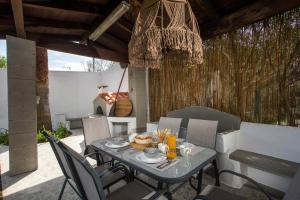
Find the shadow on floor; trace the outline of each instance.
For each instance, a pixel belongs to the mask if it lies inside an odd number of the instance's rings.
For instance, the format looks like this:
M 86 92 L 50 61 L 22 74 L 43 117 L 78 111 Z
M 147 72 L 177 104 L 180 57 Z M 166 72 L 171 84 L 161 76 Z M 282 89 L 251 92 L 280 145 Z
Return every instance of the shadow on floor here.
M 63 183 L 65 177 L 61 176 L 56 178 L 23 190 L 17 192 L 8 196 L 4 196 L 4 200 L 13 200 L 17 199 L 28 200 L 45 200 L 43 199 L 51 200 L 55 200 L 57 199 Z M 239 190 L 226 187 L 227 186 L 222 186 L 222 188 L 229 191 L 246 197 L 252 200 L 261 200 L 265 199 L 263 195 L 256 190 L 251 188 L 245 187 Z M 187 183 L 173 195 L 173 200 L 192 200 L 196 194 L 194 190 L 190 187 L 188 183 Z M 65 200 L 76 200 L 80 198 L 77 195 L 71 188 L 68 184 L 67 186 L 62 199 Z M 215 180 L 205 174 L 204 179 L 205 184 L 213 184 Z M 152 180 L 147 180 L 150 181 Z
M 13 194 L 4 197 L 4 200 L 14 200 L 18 199 L 27 200 L 57 200 L 64 180 L 64 176 L 62 176 L 51 180 L 26 189 L 24 190 L 19 191 Z M 79 200 L 79 198 L 69 185 L 67 185 L 62 199 L 65 200 Z
M 1 173 L 2 183 L 3 183 L 3 177 L 4 177 L 8 176 L 9 178 L 9 184 L 3 184 L 2 185 L 2 189 L 4 190 L 11 185 L 13 185 L 15 183 L 28 176 L 32 173 L 34 172 L 30 172 L 17 175 L 13 176 L 11 176 L 9 175 L 9 171 L 6 172 L 2 174 Z

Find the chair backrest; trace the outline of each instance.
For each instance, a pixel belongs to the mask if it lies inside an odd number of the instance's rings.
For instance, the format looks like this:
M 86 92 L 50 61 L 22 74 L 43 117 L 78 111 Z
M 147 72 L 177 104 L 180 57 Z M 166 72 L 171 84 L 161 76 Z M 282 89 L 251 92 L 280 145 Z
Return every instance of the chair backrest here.
M 241 121 L 239 117 L 232 115 L 228 113 L 222 112 L 211 108 L 198 106 L 190 106 L 192 107 L 187 107 L 179 110 L 175 110 L 167 113 L 167 117 L 183 118 L 183 120 L 181 126 L 187 128 L 188 122 L 190 118 L 195 119 L 211 120 L 219 122 L 217 132 L 219 133 L 224 132 L 230 130 L 239 130 L 240 128 Z
M 65 177 L 68 178 L 73 179 L 73 177 L 70 169 L 65 156 L 64 155 L 63 151 L 61 149 L 57 144 L 57 139 L 55 138 L 47 132 L 45 131 L 43 131 L 42 134 L 46 137 L 49 142 L 54 153 L 62 171 Z
M 100 117 L 86 118 L 82 118 L 83 128 L 84 137 L 85 143 L 86 146 L 90 145 L 93 141 L 100 139 L 103 139 L 111 137 L 110 130 L 109 132 L 109 127 L 107 119 L 105 116 L 98 116 Z
M 182 121 L 182 118 L 163 117 L 160 117 L 160 119 L 158 125 L 158 129 L 170 129 L 174 134 L 175 132 L 178 136 L 178 134 L 180 130 L 180 126 Z
M 64 153 L 72 172 L 76 185 L 84 192 L 82 192 L 85 198 L 85 199 L 92 200 L 105 200 L 106 198 L 103 190 L 103 186 L 101 181 L 99 177 L 93 168 L 86 159 L 62 142 L 58 142 L 59 147 L 60 146 Z
M 189 119 L 189 121 L 187 129 L 187 137 L 186 137 L 188 141 L 196 145 L 208 148 L 215 149 L 216 143 L 216 137 L 217 131 L 218 121 L 203 120 L 197 119 Z

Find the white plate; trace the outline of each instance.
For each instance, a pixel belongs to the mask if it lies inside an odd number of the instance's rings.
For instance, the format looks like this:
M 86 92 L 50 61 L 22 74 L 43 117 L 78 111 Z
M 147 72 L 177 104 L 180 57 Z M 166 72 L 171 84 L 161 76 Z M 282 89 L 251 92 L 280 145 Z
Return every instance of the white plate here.
M 113 143 L 109 141 L 107 142 L 106 142 L 105 146 L 109 147 L 110 148 L 119 148 L 124 147 L 129 145 L 129 142 L 124 142 L 124 143 L 119 145 L 117 144 L 113 144 Z
M 144 153 L 142 152 L 141 152 L 136 155 L 136 159 L 145 163 L 149 164 L 153 164 L 161 162 L 167 159 L 167 158 L 164 154 L 160 154 L 160 156 L 156 158 L 150 158 L 146 157 Z

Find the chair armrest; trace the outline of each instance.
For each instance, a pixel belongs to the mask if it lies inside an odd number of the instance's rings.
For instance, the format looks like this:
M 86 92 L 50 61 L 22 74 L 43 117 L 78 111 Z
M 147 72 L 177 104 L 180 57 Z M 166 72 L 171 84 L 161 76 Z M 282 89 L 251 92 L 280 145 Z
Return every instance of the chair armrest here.
M 98 165 L 109 163 L 111 166 L 111 164 L 113 161 L 114 160 L 104 161 L 103 155 L 100 153 L 96 151 L 95 152 L 87 153 L 84 154 L 85 159 L 86 158 L 90 156 L 95 154 L 96 156 L 97 162 L 97 166 L 100 166 Z
M 86 158 L 92 155 L 96 155 L 97 165 L 103 164 L 104 162 L 103 156 L 98 152 L 94 151 L 96 152 L 92 152 L 84 155 L 85 159 Z
M 113 166 L 107 169 L 102 171 L 102 172 L 97 175 L 102 178 L 118 171 L 122 171 L 125 174 L 126 178 L 129 174 L 129 172 L 127 168 L 123 165 L 118 163 L 119 164 L 116 164 Z
M 258 184 L 260 183 L 258 183 L 254 180 L 249 177 L 239 173 L 229 170 L 223 170 L 219 172 L 219 176 L 224 173 L 229 173 L 242 178 L 245 179 L 250 182 L 254 185 L 270 200 L 272 200 L 272 197 Z

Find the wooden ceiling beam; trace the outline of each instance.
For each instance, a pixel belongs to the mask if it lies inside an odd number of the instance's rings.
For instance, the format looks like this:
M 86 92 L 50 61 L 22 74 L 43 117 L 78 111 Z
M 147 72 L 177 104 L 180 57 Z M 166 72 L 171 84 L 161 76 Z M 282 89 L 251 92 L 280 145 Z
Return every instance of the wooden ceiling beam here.
M 24 20 L 23 9 L 22 0 L 11 0 L 11 4 L 13 13 L 14 19 L 16 30 L 17 36 L 22 38 L 26 38 L 26 34 L 24 24 Z
M 97 19 L 100 20 L 104 20 L 104 16 L 101 14 L 97 13 L 83 12 L 84 11 L 69 10 L 60 8 L 50 7 L 25 3 L 23 4 L 26 14 L 27 14 L 33 17 L 42 17 L 38 15 L 40 14 L 35 14 L 40 12 L 42 13 L 47 11 L 52 13 L 52 15 L 50 16 L 43 15 L 44 17 L 45 18 L 55 20 L 60 20 L 56 17 L 59 16 L 64 16 L 68 18 L 67 22 L 68 21 L 73 21 L 78 18 L 79 19 L 75 21 L 81 23 L 87 23 L 89 24 Z M 132 30 L 133 26 L 130 22 L 126 22 L 125 20 L 119 20 L 116 24 L 119 28 L 123 30 L 128 32 L 128 31 Z
M 52 36 L 47 36 L 49 37 L 42 36 L 38 39 L 33 37 L 29 35 L 28 37 L 29 37 L 36 40 L 38 46 L 57 51 L 74 54 L 84 56 L 97 58 L 114 61 L 116 62 L 129 63 L 128 59 L 128 55 L 123 53 L 120 53 L 106 49 L 102 47 L 99 44 L 95 45 L 92 44 L 88 46 L 83 44 L 75 43 L 71 41 L 67 41 L 63 39 L 59 39 Z
M 24 22 L 25 27 L 28 26 L 45 26 L 61 28 L 83 29 L 88 30 L 90 26 L 89 25 L 85 23 L 81 23 L 69 22 L 67 23 L 62 21 L 47 19 L 40 18 L 34 17 L 29 17 L 27 16 Z M 0 15 L 0 25 L 1 23 L 6 24 L 14 24 L 14 21 L 13 16 L 7 15 Z
M 201 11 L 205 10 L 207 12 L 206 14 L 210 17 L 208 18 L 213 19 L 218 18 L 219 14 L 218 14 L 217 10 L 212 3 L 211 0 L 195 0 L 196 3 L 201 10 Z
M 25 31 L 29 33 L 42 34 L 50 35 L 50 34 L 58 36 L 61 35 L 80 36 L 89 30 L 89 26 L 86 24 L 69 23 L 65 23 L 60 21 L 36 18 L 34 17 L 26 17 L 25 26 Z M 97 41 L 109 49 L 127 54 L 128 48 L 127 42 L 124 41 L 115 36 L 110 33 L 104 33 Z M 4 30 L 11 31 L 14 26 L 14 19 L 10 16 L 4 15 L 0 15 L 0 30 Z M 81 41 L 80 37 L 77 37 L 77 41 Z
M 68 42 L 77 41 L 81 38 L 80 36 L 72 35 L 58 35 L 44 34 L 28 32 L 27 35 L 28 39 L 36 41 L 45 40 L 50 40 L 48 41 L 56 40 L 63 41 L 61 40 Z
M 75 28 L 68 27 L 70 28 L 58 27 L 38 26 L 31 26 L 31 25 L 25 27 L 26 31 L 31 33 L 46 34 L 55 36 L 64 35 L 78 36 L 74 41 L 80 41 L 81 39 L 81 35 L 88 30 L 85 29 Z M 118 52 L 127 53 L 128 51 L 127 44 L 117 38 L 114 37 L 106 33 L 100 37 L 97 41 L 98 42 L 107 48 Z
M 201 35 L 203 39 L 208 39 L 237 29 L 251 24 L 256 22 L 270 17 L 276 14 L 296 8 L 300 5 L 300 0 L 284 0 L 286 1 L 278 0 L 260 0 L 262 1 L 257 1 L 234 12 L 230 14 L 223 16 L 220 18 L 207 23 L 200 24 Z
M 43 18 L 41 19 L 54 20 L 59 21 L 59 17 L 63 17 L 62 18 L 66 17 L 66 19 L 60 21 L 64 21 L 72 22 L 81 23 L 91 24 L 96 19 L 100 20 L 104 20 L 104 15 L 99 13 L 91 12 L 87 10 L 83 11 L 65 9 L 51 6 L 39 5 L 35 4 L 27 3 L 28 1 L 25 3 L 23 3 L 24 12 L 27 20 L 28 17 Z M 122 18 L 116 22 L 114 26 L 119 27 L 117 28 L 121 31 L 125 31 L 127 35 L 132 33 L 131 32 L 133 28 L 133 24 L 129 21 Z M 9 4 L 7 5 L 11 4 L 9 0 L 0 0 L 0 3 Z M 44 13 L 48 13 L 47 12 L 52 14 L 48 15 Z
M 110 35 L 106 33 L 103 33 L 96 41 L 107 47 L 111 49 L 119 52 L 126 53 L 128 52 L 128 45 L 124 42 L 117 38 Z
M 79 0 L 77 1 L 87 3 L 96 4 L 105 5 L 106 4 L 110 1 L 108 0 Z
M 29 25 L 24 27 L 27 32 L 39 33 L 43 34 L 43 33 L 47 34 L 62 35 L 81 35 L 87 30 L 79 28 L 74 28 L 68 27 L 70 28 L 60 27 L 43 26 L 41 25 Z

